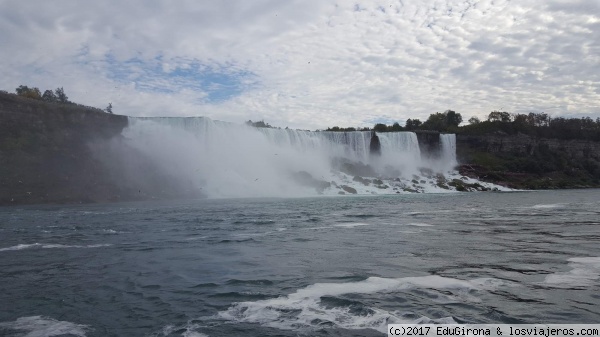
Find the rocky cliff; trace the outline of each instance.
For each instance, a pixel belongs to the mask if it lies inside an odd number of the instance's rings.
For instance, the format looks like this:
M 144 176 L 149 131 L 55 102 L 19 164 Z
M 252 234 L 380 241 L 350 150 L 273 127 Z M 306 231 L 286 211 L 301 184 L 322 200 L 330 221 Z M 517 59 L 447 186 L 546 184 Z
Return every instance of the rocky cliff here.
M 126 148 L 120 132 L 128 125 L 128 117 L 108 114 L 99 109 L 73 104 L 50 103 L 0 92 L 0 205 L 44 203 L 72 203 L 138 200 L 182 195 L 181 184 L 172 177 L 165 176 L 140 154 Z M 139 171 L 149 178 L 143 181 L 134 179 Z
M 581 140 L 564 140 L 541 138 L 534 137 L 522 134 L 510 135 L 500 132 L 484 135 L 457 135 L 457 157 L 461 165 L 460 170 L 462 174 L 483 180 L 502 184 L 510 187 L 524 189 L 571 188 L 600 187 L 600 142 Z

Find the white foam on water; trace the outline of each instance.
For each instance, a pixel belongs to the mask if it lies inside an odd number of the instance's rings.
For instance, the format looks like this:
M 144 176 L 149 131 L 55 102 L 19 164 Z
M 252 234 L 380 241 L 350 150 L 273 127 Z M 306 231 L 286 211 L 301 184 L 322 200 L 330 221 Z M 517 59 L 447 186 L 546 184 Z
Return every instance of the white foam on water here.
M 351 228 L 363 226 L 368 226 L 371 224 L 363 223 L 345 223 L 341 224 L 337 224 L 333 226 L 335 227 L 338 227 Z
M 182 336 L 184 337 L 209 337 L 208 335 L 191 330 L 190 331 L 189 329 L 182 333 Z
M 209 237 L 206 236 L 194 236 L 196 237 L 192 237 L 186 238 L 186 240 L 191 241 L 205 239 Z
M 404 225 L 408 226 L 425 227 L 431 227 L 435 226 L 430 224 L 424 223 L 408 223 Z
M 197 331 L 196 330 L 201 327 L 200 325 L 196 324 L 188 324 L 188 325 L 181 327 L 177 327 L 173 325 L 168 325 L 162 328 L 162 334 L 163 336 L 167 336 L 171 335 L 174 331 L 181 329 L 185 329 L 184 333 L 183 331 L 181 335 L 181 336 L 186 337 L 209 337 L 208 335 L 201 333 Z
M 493 288 L 503 284 L 500 280 L 480 279 L 468 281 L 432 275 L 428 276 L 400 278 L 396 279 L 376 277 L 371 277 L 363 281 L 347 283 L 319 283 L 311 285 L 286 296 L 261 301 L 235 303 L 229 309 L 218 314 L 220 318 L 241 322 L 257 323 L 266 326 L 287 330 L 320 328 L 325 323 L 339 328 L 352 329 L 374 329 L 382 332 L 386 331 L 387 324 L 398 323 L 443 323 L 448 324 L 457 323 L 449 317 L 433 320 L 424 316 L 417 319 L 407 319 L 399 311 L 388 311 L 377 308 L 366 308 L 357 312 L 348 307 L 341 306 L 337 307 L 326 306 L 321 303 L 321 298 L 325 296 L 338 296 L 346 294 L 367 294 L 384 293 L 389 294 L 413 288 L 442 289 L 453 289 L 457 291 L 456 300 L 477 301 L 478 299 L 468 293 L 472 290 L 483 290 Z
M 415 230 L 411 231 L 409 230 L 407 231 L 397 231 L 398 233 L 407 234 L 415 234 L 423 232 L 422 230 Z
M 102 232 L 106 234 L 118 234 L 119 232 L 115 230 L 111 229 L 103 229 Z
M 0 252 L 3 251 L 13 251 L 27 249 L 38 248 L 42 249 L 67 248 L 95 248 L 112 246 L 112 244 L 104 244 L 82 245 L 72 245 L 52 244 L 34 243 L 32 244 L 21 244 L 14 246 L 4 248 L 0 248 Z
M 309 230 L 313 230 L 326 229 L 331 229 L 335 227 L 332 226 L 320 226 L 316 227 L 307 227 L 303 229 Z
M 36 247 L 42 245 L 38 243 L 33 243 L 35 244 L 21 244 L 14 246 L 4 248 L 0 248 L 0 251 L 4 251 L 19 250 L 31 248 Z
M 586 287 L 597 284 L 600 279 L 600 257 L 579 257 L 577 258 L 572 258 L 568 259 L 568 264 L 572 269 L 568 272 L 556 273 L 546 276 L 542 284 L 549 286 L 559 288 Z
M 231 236 L 236 237 L 246 238 L 264 236 L 271 232 L 258 232 L 256 233 L 235 233 L 231 234 Z
M 163 326 L 162 332 L 163 336 L 166 336 L 170 334 L 175 330 L 175 326 L 173 325 L 168 325 L 164 327 Z
M 0 322 L 0 333 L 4 330 L 12 330 L 22 332 L 24 337 L 45 337 L 67 335 L 72 335 L 82 337 L 86 337 L 86 331 L 90 330 L 89 326 L 65 321 L 59 321 L 48 317 L 38 316 L 31 316 L 27 317 L 22 317 L 13 322 Z
M 563 204 L 537 204 L 535 205 L 530 207 L 530 208 L 537 209 L 545 209 L 560 208 L 566 206 Z

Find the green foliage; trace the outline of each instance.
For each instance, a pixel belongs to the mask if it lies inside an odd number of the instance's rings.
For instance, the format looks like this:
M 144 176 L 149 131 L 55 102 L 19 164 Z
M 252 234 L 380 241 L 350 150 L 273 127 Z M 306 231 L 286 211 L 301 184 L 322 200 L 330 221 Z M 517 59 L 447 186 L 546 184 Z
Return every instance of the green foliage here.
M 112 107 L 112 103 L 109 103 L 109 104 L 106 109 L 105 109 L 107 113 L 113 114 Z
M 337 126 L 333 126 L 335 127 L 328 128 L 324 131 L 342 132 L 362 131 L 370 131 L 370 129 L 368 128 L 358 129 L 354 127 L 342 128 L 341 128 Z
M 269 124 L 264 122 L 264 120 L 253 122 L 250 120 L 249 119 L 246 123 L 246 125 L 259 128 L 272 128 L 274 127 Z
M 357 128 L 353 127 L 344 128 L 337 126 L 332 127 L 328 127 L 325 131 L 341 132 L 362 131 L 388 132 L 392 132 L 403 131 L 404 129 L 397 121 L 392 125 L 386 125 L 381 123 L 375 124 L 373 128 L 365 127 L 361 128 Z
M 472 117 L 468 120 L 469 124 L 477 124 L 481 122 L 479 118 L 475 116 Z
M 511 121 L 511 117 L 510 113 L 506 112 L 496 111 L 492 111 L 488 116 L 488 121 L 494 122 L 496 121 L 500 122 L 507 123 Z
M 58 100 L 58 98 L 52 90 L 45 90 L 43 96 L 42 94 L 42 98 L 44 101 L 51 102 L 57 102 Z
M 373 126 L 373 131 L 378 132 L 387 132 L 388 130 L 388 129 L 387 125 L 379 123 L 377 124 L 375 124 L 374 128 Z
M 424 122 L 421 129 L 428 130 L 440 131 L 441 132 L 455 130 L 462 121 L 462 115 L 452 110 L 447 110 L 442 113 L 435 113 L 430 115 L 427 121 Z
M 405 125 L 405 129 L 409 131 L 416 130 L 420 128 L 422 124 L 422 122 L 418 119 L 407 119 Z
M 339 126 L 333 126 L 335 127 L 328 128 L 324 131 L 344 132 L 358 131 L 357 130 L 357 129 L 353 127 L 343 128 L 337 127 Z M 363 130 L 362 130 L 360 131 L 365 131 Z
M 31 90 L 28 86 L 22 85 L 21 85 L 15 89 L 16 93 L 21 96 L 30 91 Z
M 57 88 L 54 92 L 50 90 L 44 90 L 43 96 L 39 88 L 35 87 L 30 88 L 24 85 L 20 85 L 16 90 L 17 95 L 33 99 L 42 100 L 49 102 L 57 102 L 67 104 L 72 104 L 72 102 L 68 101 L 68 97 L 65 93 L 63 88 Z
M 41 92 L 40 92 L 39 88 L 36 87 L 30 88 L 26 86 L 22 85 L 20 85 L 16 90 L 17 95 L 33 99 L 36 99 L 41 100 L 42 98 Z
M 488 117 L 488 120 L 463 126 L 456 130 L 457 133 L 471 135 L 479 135 L 495 133 L 499 132 L 511 135 L 522 133 L 521 134 L 542 138 L 552 138 L 568 140 L 573 139 L 578 139 L 596 141 L 600 141 L 600 118 L 594 120 L 590 117 L 576 118 L 562 118 L 564 117 L 551 118 L 545 113 L 514 114 L 512 115 L 504 112 L 492 111 Z
M 446 115 L 442 113 L 435 113 L 430 115 L 428 119 L 423 123 L 422 128 L 423 129 L 429 130 L 442 131 L 446 129 L 447 128 L 446 119 Z
M 463 120 L 461 114 L 451 110 L 448 110 L 443 113 L 446 115 L 446 125 L 449 127 L 458 127 L 459 125 L 462 121 Z
M 504 160 L 490 153 L 486 152 L 477 152 L 472 155 L 471 163 L 478 165 L 488 168 L 491 170 L 504 170 Z
M 68 100 L 68 98 L 64 91 L 65 90 L 61 87 L 56 89 L 55 90 L 55 94 L 57 98 L 57 101 L 61 103 L 70 103 Z

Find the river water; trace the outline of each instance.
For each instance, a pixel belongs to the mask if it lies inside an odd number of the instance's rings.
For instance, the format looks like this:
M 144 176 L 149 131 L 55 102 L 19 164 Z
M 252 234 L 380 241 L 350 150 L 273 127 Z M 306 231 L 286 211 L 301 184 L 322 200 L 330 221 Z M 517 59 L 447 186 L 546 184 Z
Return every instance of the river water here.
M 0 335 L 17 336 L 384 336 L 387 323 L 598 323 L 600 319 L 600 190 L 566 190 L 535 192 L 430 194 L 282 199 L 249 199 L 205 200 L 61 206 L 0 207 Z

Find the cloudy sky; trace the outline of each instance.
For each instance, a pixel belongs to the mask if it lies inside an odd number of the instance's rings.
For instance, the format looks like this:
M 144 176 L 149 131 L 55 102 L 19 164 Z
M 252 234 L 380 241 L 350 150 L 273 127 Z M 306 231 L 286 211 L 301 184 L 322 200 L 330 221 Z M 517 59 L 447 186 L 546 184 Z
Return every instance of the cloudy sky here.
M 421 0 L 359 1 L 305 0 L 187 0 L 163 1 L 159 0 L 95 1 L 0 0 L 0 89 L 12 92 L 20 84 L 38 87 L 42 90 L 63 87 L 71 101 L 103 108 L 112 102 L 115 113 L 136 116 L 204 116 L 227 121 L 263 120 L 275 126 L 314 129 L 330 126 L 370 126 L 376 122 L 403 122 L 408 118 L 426 119 L 430 113 L 452 109 L 462 114 L 465 120 L 472 116 L 483 117 L 495 109 L 518 113 L 546 112 L 554 116 L 600 116 L 600 0 L 594 0 Z

